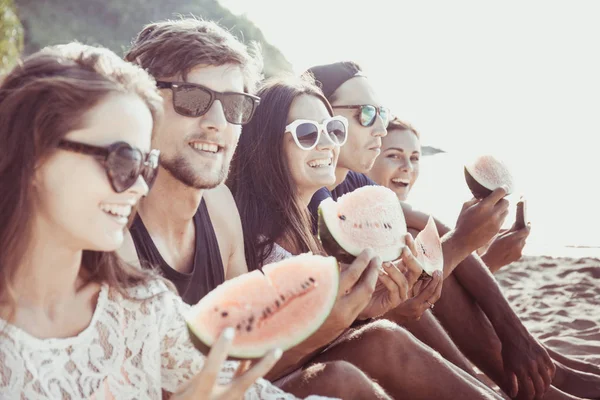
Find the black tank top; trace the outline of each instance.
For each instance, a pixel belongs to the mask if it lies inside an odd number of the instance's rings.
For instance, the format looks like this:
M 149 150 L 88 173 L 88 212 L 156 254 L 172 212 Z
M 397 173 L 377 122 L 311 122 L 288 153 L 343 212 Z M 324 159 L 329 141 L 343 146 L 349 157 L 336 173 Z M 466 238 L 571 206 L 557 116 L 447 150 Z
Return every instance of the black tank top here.
M 130 229 L 140 263 L 160 269 L 164 277 L 173 282 L 183 300 L 188 304 L 194 305 L 209 292 L 224 282 L 224 270 L 217 240 L 204 199 L 203 198 L 197 212 L 194 216 L 194 220 L 196 243 L 193 261 L 193 268 L 191 273 L 182 273 L 169 266 L 161 256 L 138 213 Z

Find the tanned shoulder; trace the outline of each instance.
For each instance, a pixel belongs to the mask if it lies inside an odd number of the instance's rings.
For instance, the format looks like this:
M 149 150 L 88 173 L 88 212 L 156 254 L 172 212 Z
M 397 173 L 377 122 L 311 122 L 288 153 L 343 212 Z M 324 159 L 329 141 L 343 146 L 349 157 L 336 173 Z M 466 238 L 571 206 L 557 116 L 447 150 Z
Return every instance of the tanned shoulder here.
M 215 188 L 204 192 L 204 197 L 211 220 L 218 242 L 225 272 L 225 279 L 229 279 L 247 272 L 243 241 L 243 234 L 240 216 L 234 199 L 231 192 L 227 186 L 223 184 Z

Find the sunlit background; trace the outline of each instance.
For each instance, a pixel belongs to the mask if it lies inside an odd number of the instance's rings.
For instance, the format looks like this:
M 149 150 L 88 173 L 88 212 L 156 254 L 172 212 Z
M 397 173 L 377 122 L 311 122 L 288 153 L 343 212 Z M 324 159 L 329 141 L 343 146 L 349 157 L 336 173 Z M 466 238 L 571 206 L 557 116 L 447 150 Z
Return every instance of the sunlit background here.
M 580 255 L 600 255 L 599 211 L 600 131 L 600 2 L 594 0 L 560 1 L 382 1 L 304 0 L 300 2 L 269 0 L 219 0 L 235 13 L 245 14 L 260 27 L 269 41 L 282 50 L 298 73 L 313 65 L 343 60 L 358 61 L 374 84 L 383 102 L 421 131 L 424 144 L 443 149 L 449 153 L 425 158 L 422 162 L 422 178 L 415 188 L 411 202 L 453 223 L 463 201 L 469 198 L 462 171 L 463 157 L 489 151 L 511 164 L 520 192 L 527 196 L 532 232 L 525 251 L 530 254 Z M 564 246 L 588 246 L 584 249 L 572 249 Z

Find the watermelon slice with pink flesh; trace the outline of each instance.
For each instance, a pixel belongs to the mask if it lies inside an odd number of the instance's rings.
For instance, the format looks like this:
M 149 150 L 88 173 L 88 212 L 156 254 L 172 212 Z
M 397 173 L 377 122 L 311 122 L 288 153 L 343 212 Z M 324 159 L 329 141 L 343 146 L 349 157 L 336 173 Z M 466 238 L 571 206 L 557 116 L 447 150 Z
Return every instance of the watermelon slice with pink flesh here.
M 514 179 L 507 165 L 502 161 L 491 155 L 483 155 L 478 157 L 472 162 L 464 166 L 465 179 L 470 190 L 475 198 L 481 199 L 486 197 L 498 188 L 505 186 L 509 189 L 507 195 L 512 193 L 514 189 Z
M 415 245 L 417 252 L 417 258 L 423 267 L 423 271 L 420 279 L 431 277 L 436 270 L 443 271 L 444 263 L 442 246 L 441 241 L 434 219 L 430 216 L 425 227 L 415 238 Z
M 189 329 L 192 341 L 196 348 L 206 354 L 225 328 L 232 327 L 237 331 L 229 355 L 230 359 L 250 359 L 264 357 L 269 350 L 280 348 L 284 351 L 297 345 L 314 333 L 328 317 L 336 300 L 339 283 L 339 267 L 335 258 L 315 255 L 307 253 L 264 266 L 261 272 L 257 270 L 237 277 L 225 282 L 209 293 L 197 304 L 191 308 L 185 318 Z
M 366 248 L 372 248 L 383 261 L 392 261 L 398 259 L 405 245 L 404 235 L 408 232 L 402 208 L 396 194 L 388 188 L 383 186 L 366 186 L 357 189 L 338 198 L 337 202 L 330 198 L 323 200 L 319 206 L 318 213 L 318 236 L 325 250 L 339 261 L 345 263 L 350 263 Z

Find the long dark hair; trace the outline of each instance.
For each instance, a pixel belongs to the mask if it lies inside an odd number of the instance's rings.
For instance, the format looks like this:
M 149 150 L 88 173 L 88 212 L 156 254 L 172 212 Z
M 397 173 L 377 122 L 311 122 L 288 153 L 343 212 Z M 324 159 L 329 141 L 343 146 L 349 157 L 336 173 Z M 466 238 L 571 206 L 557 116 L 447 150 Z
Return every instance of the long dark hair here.
M 307 208 L 299 201 L 297 189 L 292 180 L 290 170 L 283 151 L 285 129 L 289 110 L 294 99 L 301 95 L 315 96 L 325 104 L 330 114 L 334 115 L 331 107 L 320 90 L 309 77 L 290 77 L 267 80 L 262 84 L 257 93 L 261 98 L 261 103 L 250 123 L 243 127 L 239 143 L 232 161 L 230 174 L 227 183 L 232 192 L 239 210 L 243 227 L 246 258 L 249 270 L 260 268 L 271 251 L 275 242 L 283 240 L 293 253 L 312 252 L 318 254 L 323 252 L 311 231 L 311 219 Z
M 138 95 L 145 103 L 151 112 L 155 130 L 162 115 L 162 101 L 153 79 L 140 68 L 124 61 L 109 50 L 75 43 L 45 48 L 30 56 L 8 74 L 0 86 L 0 224 L 0 300 L 7 303 L 11 310 L 14 306 L 14 292 L 10 287 L 16 269 L 21 263 L 32 242 L 32 216 L 35 212 L 35 191 L 33 184 L 35 169 L 55 151 L 60 139 L 68 132 L 82 127 L 86 113 L 108 95 L 112 93 L 128 93 Z M 82 266 L 87 271 L 91 281 L 105 282 L 125 294 L 125 288 L 148 281 L 150 273 L 129 265 L 122 261 L 115 252 L 83 251 Z

